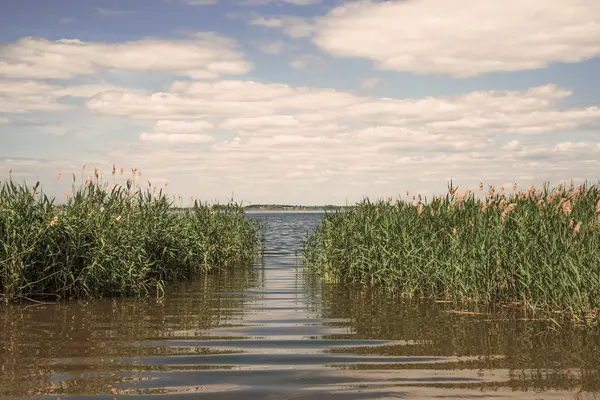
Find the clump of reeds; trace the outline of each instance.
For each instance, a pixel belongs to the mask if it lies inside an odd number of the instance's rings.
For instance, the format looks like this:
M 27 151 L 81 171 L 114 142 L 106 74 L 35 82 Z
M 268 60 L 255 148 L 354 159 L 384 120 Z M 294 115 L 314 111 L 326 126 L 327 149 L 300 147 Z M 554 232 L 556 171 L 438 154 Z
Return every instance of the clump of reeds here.
M 531 310 L 543 310 L 570 316 L 583 321 L 597 320 L 600 303 L 600 190 L 598 185 L 560 186 L 551 189 L 546 182 L 540 191 L 533 186 L 525 191 L 506 193 L 503 187 L 498 191 L 492 186 L 478 197 L 469 190 L 463 193 L 451 185 L 447 194 L 427 202 L 413 197 L 412 201 L 380 201 L 372 203 L 367 199 L 348 212 L 328 213 L 320 226 L 304 245 L 304 262 L 329 280 L 383 285 L 399 291 L 406 296 L 519 304 Z
M 261 253 L 260 225 L 244 216 L 243 206 L 232 202 L 226 205 L 212 205 L 195 202 L 191 207 L 174 210 L 172 200 L 160 190 L 150 188 L 143 190 L 128 180 L 126 186 L 101 184 L 96 170 L 96 179 L 90 178 L 77 189 L 75 184 L 64 193 L 68 201 L 61 205 L 41 192 L 38 185 L 17 184 L 11 180 L 0 183 L 0 297 L 6 301 L 26 297 L 85 298 L 118 295 L 143 295 L 155 290 L 161 292 L 165 282 L 189 277 L 200 272 L 210 272 L 233 266 L 251 263 Z

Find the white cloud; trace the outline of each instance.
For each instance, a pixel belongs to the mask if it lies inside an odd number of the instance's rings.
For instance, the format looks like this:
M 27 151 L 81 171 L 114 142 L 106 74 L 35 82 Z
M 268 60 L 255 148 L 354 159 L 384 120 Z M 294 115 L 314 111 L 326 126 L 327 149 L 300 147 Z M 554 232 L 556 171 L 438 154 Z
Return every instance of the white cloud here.
M 333 55 L 345 57 L 360 57 L 373 60 L 378 68 L 387 70 L 406 71 L 422 74 L 441 74 L 463 77 L 498 71 L 513 71 L 539 69 L 555 62 L 571 63 L 593 58 L 600 55 L 600 2 L 593 0 L 555 0 L 550 8 L 545 0 L 509 0 L 505 1 L 481 0 L 419 0 L 376 2 L 366 0 L 345 4 L 332 10 L 328 15 L 318 21 L 314 41 L 322 49 Z
M 542 86 L 523 91 L 480 91 L 452 97 L 433 97 L 421 99 L 396 99 L 359 96 L 340 91 L 244 81 L 217 81 L 212 83 L 196 82 L 175 82 L 167 92 L 148 95 L 123 91 L 100 92 L 88 102 L 88 107 L 96 112 L 142 119 L 201 119 L 229 129 L 236 128 L 247 131 L 259 123 L 262 127 L 256 134 L 261 134 L 263 128 L 271 134 L 270 127 L 284 135 L 283 128 L 292 128 L 317 133 L 326 126 L 336 126 L 338 130 L 351 125 L 355 130 L 364 127 L 395 127 L 424 130 L 432 134 L 455 134 L 472 131 L 475 135 L 498 134 L 522 134 L 535 135 L 543 133 L 570 130 L 600 121 L 600 107 L 576 108 L 558 108 L 557 104 L 571 95 L 570 91 L 551 85 Z M 234 122 L 219 122 L 230 117 Z
M 296 39 L 310 36 L 314 33 L 316 28 L 312 22 L 302 17 L 286 16 L 281 16 L 279 17 L 272 17 L 268 18 L 262 17 L 257 17 L 250 20 L 250 25 L 266 27 L 267 28 L 276 28 L 280 29 L 288 36 Z
M 106 91 L 123 90 L 132 90 L 113 85 L 99 84 L 74 85 L 70 86 L 60 86 L 36 81 L 26 80 L 0 80 L 0 113 L 23 113 L 37 111 L 56 111 L 67 110 L 73 107 L 60 103 L 59 99 L 66 96 L 85 98 L 90 98 L 96 94 Z M 143 93 L 142 91 L 133 90 L 134 92 Z
M 49 79 L 68 79 L 78 76 L 92 76 L 106 69 L 138 71 L 156 71 L 198 78 L 216 78 L 223 75 L 245 74 L 251 70 L 252 64 L 246 61 L 243 54 L 237 49 L 235 40 L 212 33 L 198 33 L 190 40 L 172 40 L 144 39 L 122 43 L 82 42 L 76 39 L 67 39 L 52 41 L 40 38 L 23 38 L 11 44 L 0 46 L 0 76 L 18 78 Z
M 58 20 L 59 23 L 64 24 L 69 24 L 75 21 L 75 19 L 71 17 L 63 17 Z
M 201 120 L 195 121 L 182 121 L 160 120 L 155 125 L 153 131 L 149 132 L 143 132 L 140 136 L 140 140 L 144 142 L 160 143 L 179 144 L 205 143 L 209 143 L 215 140 L 212 136 L 202 132 L 213 129 L 213 124 Z

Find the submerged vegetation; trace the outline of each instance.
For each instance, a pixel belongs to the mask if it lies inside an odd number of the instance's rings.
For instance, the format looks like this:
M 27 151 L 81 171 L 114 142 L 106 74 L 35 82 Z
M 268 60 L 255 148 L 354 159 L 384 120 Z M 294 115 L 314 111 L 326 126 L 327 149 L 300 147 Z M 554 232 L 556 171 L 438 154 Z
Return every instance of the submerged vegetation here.
M 480 184 L 480 197 L 468 190 L 463 194 L 451 185 L 446 195 L 423 201 L 420 195 L 410 201 L 380 201 L 373 203 L 366 199 L 348 212 L 327 213 L 320 227 L 304 243 L 303 261 L 327 280 L 378 285 L 393 289 L 408 297 L 424 297 L 445 300 L 486 302 L 523 307 L 529 310 L 549 312 L 597 325 L 600 302 L 600 188 L 596 185 L 587 185 L 550 188 L 546 182 L 540 191 L 533 186 L 529 190 L 518 192 L 515 184 L 511 193 L 506 193 L 502 186 L 499 192 L 491 185 L 485 195 Z
M 135 175 L 124 185 L 108 185 L 100 180 L 96 169 L 95 174 L 76 189 L 74 175 L 72 187 L 65 192 L 66 204 L 59 205 L 41 191 L 39 182 L 33 186 L 15 183 L 12 179 L 0 184 L 0 298 L 6 301 L 22 298 L 54 297 L 59 298 L 85 298 L 121 295 L 143 295 L 155 291 L 160 295 L 166 282 L 190 277 L 195 274 L 213 272 L 233 266 L 251 263 L 262 251 L 260 224 L 245 217 L 242 205 L 231 202 L 227 205 L 213 206 L 195 201 L 192 207 L 176 211 L 172 209 L 173 201 L 161 190 L 149 187 L 145 191 L 135 184 Z

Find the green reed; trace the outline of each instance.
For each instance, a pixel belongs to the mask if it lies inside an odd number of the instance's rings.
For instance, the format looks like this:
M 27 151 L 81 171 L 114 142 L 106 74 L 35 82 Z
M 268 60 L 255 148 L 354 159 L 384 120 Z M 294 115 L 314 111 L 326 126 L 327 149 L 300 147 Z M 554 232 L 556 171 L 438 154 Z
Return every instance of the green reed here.
M 192 207 L 174 211 L 172 200 L 160 190 L 142 190 L 128 181 L 126 186 L 115 185 L 111 188 L 91 179 L 70 194 L 67 190 L 68 203 L 61 205 L 41 192 L 39 182 L 33 186 L 17 184 L 11 180 L 0 183 L 0 297 L 7 301 L 26 297 L 90 298 L 104 296 L 149 294 L 154 291 L 160 296 L 165 282 L 190 277 L 195 274 L 213 272 L 234 266 L 252 263 L 262 250 L 261 225 L 246 218 L 242 206 L 232 202 L 226 205 L 211 205 L 194 202 Z
M 476 196 L 469 191 L 463 194 L 451 185 L 446 195 L 423 201 L 413 197 L 412 201 L 363 201 L 350 211 L 329 213 L 324 217 L 322 225 L 304 243 L 303 261 L 327 280 L 381 285 L 398 291 L 408 297 L 422 297 L 463 301 L 480 301 L 523 306 L 530 310 L 544 310 L 586 321 L 597 320 L 600 301 L 600 192 L 598 185 L 587 185 L 551 188 L 545 183 L 541 191 L 533 186 L 527 191 L 506 193 L 502 187 L 498 193 L 492 185 L 486 195 Z

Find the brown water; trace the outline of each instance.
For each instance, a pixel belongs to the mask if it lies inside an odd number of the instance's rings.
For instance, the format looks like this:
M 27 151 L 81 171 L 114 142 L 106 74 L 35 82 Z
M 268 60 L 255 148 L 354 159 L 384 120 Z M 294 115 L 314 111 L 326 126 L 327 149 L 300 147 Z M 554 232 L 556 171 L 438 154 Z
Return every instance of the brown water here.
M 269 226 L 265 258 L 252 269 L 235 271 L 223 276 L 205 277 L 171 286 L 162 301 L 129 299 L 38 305 L 0 306 L 0 398 L 139 398 L 293 399 L 440 398 L 585 399 L 600 398 L 600 338 L 595 332 L 577 327 L 558 331 L 548 322 L 521 319 L 525 317 L 508 309 L 492 312 L 443 303 L 412 303 L 376 292 L 324 284 L 299 270 L 293 252 L 300 247 L 300 237 L 319 222 L 320 214 L 256 214 L 252 218 L 265 218 Z M 463 314 L 456 311 L 482 312 L 478 314 Z

